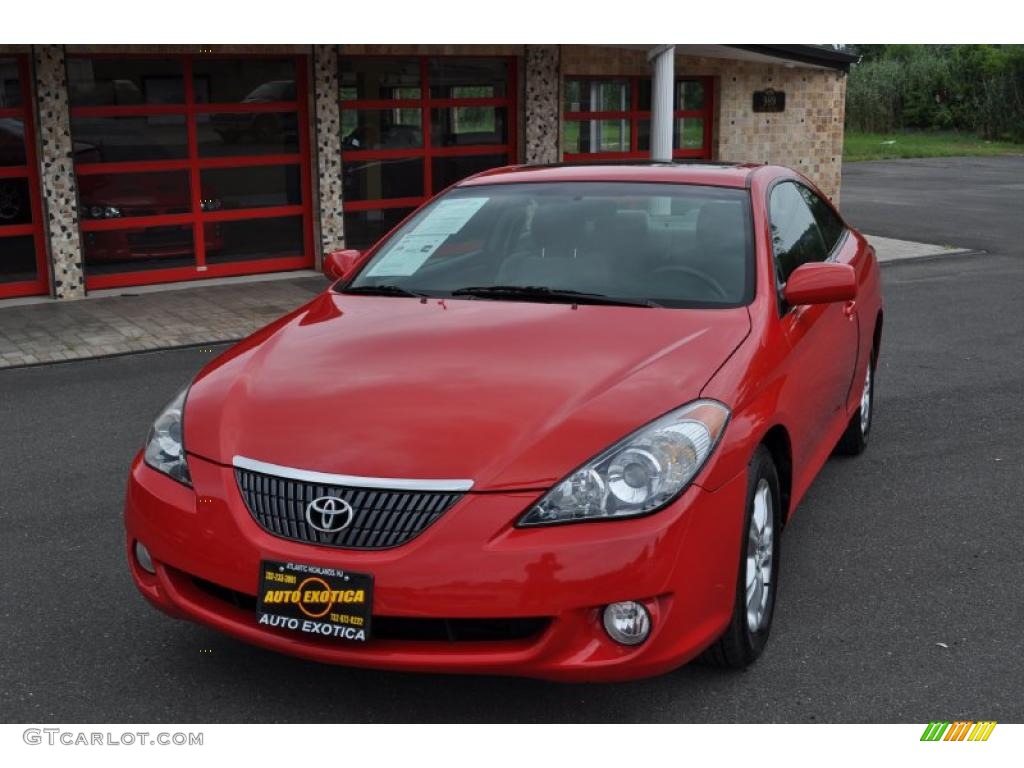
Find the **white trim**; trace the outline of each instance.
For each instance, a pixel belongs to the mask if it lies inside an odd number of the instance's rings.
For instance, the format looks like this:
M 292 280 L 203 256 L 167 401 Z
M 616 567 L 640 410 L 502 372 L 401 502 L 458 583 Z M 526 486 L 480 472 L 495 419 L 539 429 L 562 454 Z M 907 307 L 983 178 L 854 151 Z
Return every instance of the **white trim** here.
M 474 484 L 473 480 L 463 479 L 419 479 L 366 477 L 326 473 L 282 466 L 236 455 L 232 461 L 234 467 L 285 478 L 325 485 L 334 485 L 363 488 L 412 491 L 463 492 L 470 490 Z

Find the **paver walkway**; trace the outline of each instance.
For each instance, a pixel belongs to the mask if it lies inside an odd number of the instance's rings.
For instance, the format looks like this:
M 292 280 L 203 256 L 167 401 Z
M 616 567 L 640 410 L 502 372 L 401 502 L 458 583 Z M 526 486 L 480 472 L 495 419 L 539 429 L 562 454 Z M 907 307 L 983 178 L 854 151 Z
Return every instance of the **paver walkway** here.
M 193 285 L 186 288 L 133 294 L 129 288 L 121 295 L 90 298 L 74 301 L 54 301 L 5 307 L 0 302 L 0 368 L 35 364 L 241 339 L 280 316 L 308 301 L 328 284 L 326 279 L 312 273 L 305 273 L 300 277 L 209 286 Z

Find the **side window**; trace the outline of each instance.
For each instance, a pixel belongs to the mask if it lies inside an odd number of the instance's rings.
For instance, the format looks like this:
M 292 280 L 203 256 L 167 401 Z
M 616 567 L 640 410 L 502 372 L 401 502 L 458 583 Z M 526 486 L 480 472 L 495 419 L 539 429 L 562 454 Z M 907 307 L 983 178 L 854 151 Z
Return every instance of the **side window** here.
M 821 262 L 827 258 L 828 252 L 816 221 L 798 186 L 791 182 L 782 182 L 771 191 L 769 215 L 774 259 L 780 284 L 784 284 L 794 269 L 807 262 Z
M 800 191 L 811 210 L 820 230 L 827 253 L 831 253 L 842 236 L 845 226 L 832 209 L 824 200 L 806 187 L 800 186 Z

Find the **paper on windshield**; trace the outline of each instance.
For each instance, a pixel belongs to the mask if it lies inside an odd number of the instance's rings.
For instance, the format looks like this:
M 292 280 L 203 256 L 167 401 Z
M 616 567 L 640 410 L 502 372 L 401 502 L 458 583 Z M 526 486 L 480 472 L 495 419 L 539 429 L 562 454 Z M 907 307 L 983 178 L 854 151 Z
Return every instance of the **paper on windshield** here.
M 379 261 L 366 273 L 368 277 L 402 277 L 414 274 L 450 236 L 459 232 L 469 219 L 489 200 L 485 197 L 442 200 L 414 227 L 396 242 L 392 243 Z

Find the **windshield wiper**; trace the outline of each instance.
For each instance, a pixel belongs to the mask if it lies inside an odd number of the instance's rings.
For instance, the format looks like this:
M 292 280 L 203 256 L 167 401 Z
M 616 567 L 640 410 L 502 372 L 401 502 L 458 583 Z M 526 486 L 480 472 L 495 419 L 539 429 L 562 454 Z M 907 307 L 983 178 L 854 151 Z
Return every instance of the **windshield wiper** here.
M 393 284 L 377 284 L 375 285 L 364 285 L 353 287 L 344 288 L 341 292 L 345 294 L 382 295 L 402 296 L 420 298 L 427 298 L 427 295 L 416 291 Z
M 558 289 L 542 286 L 492 285 L 488 286 L 470 286 L 451 291 L 452 296 L 457 297 L 461 296 L 499 299 L 503 298 L 568 302 L 576 304 L 591 304 L 648 307 L 657 307 L 661 305 L 647 299 L 635 299 L 615 297 L 602 294 L 577 291 L 569 289 Z

